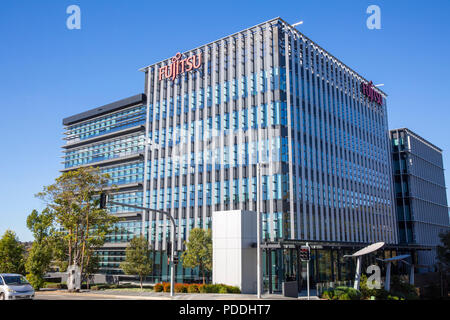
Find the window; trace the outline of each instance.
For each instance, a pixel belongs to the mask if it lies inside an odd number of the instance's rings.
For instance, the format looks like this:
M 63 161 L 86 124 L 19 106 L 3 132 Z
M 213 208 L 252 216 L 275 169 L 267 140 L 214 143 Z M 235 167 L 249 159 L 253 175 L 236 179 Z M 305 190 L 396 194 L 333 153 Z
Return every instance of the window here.
M 29 283 L 26 279 L 26 278 L 20 275 L 14 276 L 16 275 L 13 275 L 9 276 L 3 276 L 5 284 L 8 285 L 18 285 L 29 284 Z

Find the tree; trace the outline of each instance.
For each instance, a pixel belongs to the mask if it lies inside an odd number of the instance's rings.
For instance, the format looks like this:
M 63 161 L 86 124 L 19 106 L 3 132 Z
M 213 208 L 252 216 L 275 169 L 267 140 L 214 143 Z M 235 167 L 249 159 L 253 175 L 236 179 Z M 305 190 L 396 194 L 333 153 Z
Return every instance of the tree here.
M 146 239 L 142 235 L 139 237 L 134 237 L 130 242 L 126 250 L 126 254 L 125 261 L 121 263 L 120 267 L 122 268 L 125 274 L 134 275 L 138 275 L 140 279 L 140 287 L 142 291 L 143 285 L 143 278 L 152 272 L 152 262 L 150 256 L 150 250 L 149 245 Z
M 53 266 L 57 267 L 59 272 L 66 272 L 68 268 L 69 264 L 68 253 L 68 247 L 66 242 L 64 238 L 56 236 L 52 238 L 53 259 L 52 262 Z
M 52 252 L 51 247 L 41 243 L 34 242 L 29 252 L 28 257 L 26 261 L 25 267 L 27 274 L 27 278 L 32 286 L 37 290 L 38 290 L 44 286 L 44 276 L 48 269 L 51 263 L 52 259 Z
M 212 244 L 211 229 L 205 230 L 199 228 L 195 228 L 190 231 L 189 239 L 188 242 L 185 242 L 186 247 L 186 251 L 182 254 L 183 266 L 186 268 L 192 268 L 199 267 L 203 280 L 203 285 L 205 282 L 205 272 L 206 270 L 210 271 L 212 268 Z
M 10 230 L 6 230 L 3 236 L 0 240 L 0 273 L 14 273 L 23 274 L 25 273 L 24 262 L 24 258 L 25 250 L 23 246 L 19 241 L 15 233 Z
M 447 231 L 440 234 L 439 235 L 442 245 L 437 246 L 437 252 L 438 268 L 440 279 L 440 284 L 441 296 L 444 296 L 446 291 L 449 287 L 449 277 L 448 275 L 450 271 L 450 230 Z
M 65 255 L 65 259 L 69 265 L 75 265 L 79 267 L 82 279 L 84 274 L 84 269 L 88 262 L 88 258 L 96 248 L 97 249 L 103 245 L 107 234 L 114 230 L 114 224 L 118 221 L 117 217 L 112 216 L 104 209 L 99 209 L 99 201 L 100 195 L 107 186 L 109 176 L 100 174 L 99 169 L 90 167 L 66 172 L 56 179 L 54 184 L 44 187 L 44 191 L 36 195 L 46 202 L 48 210 L 54 216 L 55 222 L 60 228 L 59 231 L 55 231 L 55 238 L 61 240 L 58 245 L 61 247 L 59 253 Z
M 35 241 L 41 243 L 48 240 L 54 230 L 53 227 L 53 222 L 54 218 L 49 209 L 45 208 L 40 215 L 37 210 L 33 210 L 31 214 L 28 216 L 26 221 L 27 227 L 33 234 Z
M 87 288 L 88 290 L 91 279 L 95 273 L 97 273 L 100 267 L 100 259 L 98 255 L 91 251 L 86 261 L 87 261 L 85 268 L 85 276 Z
M 52 235 L 54 233 L 53 224 L 53 217 L 48 209 L 44 209 L 40 215 L 35 209 L 27 218 L 27 227 L 32 232 L 35 239 L 27 257 L 25 267 L 28 279 L 34 288 L 38 290 L 44 285 L 44 276 L 51 264 L 53 254 Z

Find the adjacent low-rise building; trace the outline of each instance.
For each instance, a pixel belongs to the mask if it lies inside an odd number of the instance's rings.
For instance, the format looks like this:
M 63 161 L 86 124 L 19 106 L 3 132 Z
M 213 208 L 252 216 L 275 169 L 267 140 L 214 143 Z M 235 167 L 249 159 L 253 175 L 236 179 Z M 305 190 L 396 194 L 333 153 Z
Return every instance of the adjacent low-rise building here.
M 443 163 L 442 150 L 436 146 L 410 130 L 405 128 L 391 130 L 390 133 L 392 150 L 395 200 L 399 233 L 399 243 L 430 246 L 434 249 L 430 251 L 423 251 L 418 253 L 418 265 L 434 266 L 436 262 L 436 246 L 440 244 L 439 234 L 450 230 Z

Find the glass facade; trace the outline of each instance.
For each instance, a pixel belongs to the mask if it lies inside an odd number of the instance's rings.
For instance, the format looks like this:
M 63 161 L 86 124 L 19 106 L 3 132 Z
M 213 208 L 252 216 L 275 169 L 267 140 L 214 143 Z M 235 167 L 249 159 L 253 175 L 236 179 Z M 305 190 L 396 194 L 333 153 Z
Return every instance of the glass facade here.
M 67 144 L 75 143 L 80 141 L 116 131 L 139 125 L 143 125 L 145 122 L 145 113 L 146 109 L 144 105 L 141 106 L 129 108 L 127 110 L 116 112 L 112 114 L 81 123 L 75 124 L 67 127 L 65 132 Z
M 442 150 L 427 141 L 407 128 L 390 130 L 393 166 L 394 188 L 399 237 L 399 242 L 405 244 L 437 246 L 440 242 L 439 234 L 449 229 L 449 221 L 442 154 Z M 436 250 L 426 252 L 419 252 L 418 257 L 420 265 L 435 265 Z
M 202 55 L 202 64 L 198 69 L 179 74 L 175 80 L 158 78 L 160 68 L 174 63 L 171 58 L 144 68 L 146 101 L 119 111 L 67 126 L 67 142 L 64 160 L 66 171 L 79 166 L 96 164 L 111 175 L 111 183 L 124 188 L 115 197 L 121 201 L 170 212 L 178 224 L 176 250 L 181 252 L 191 229 L 197 227 L 210 228 L 212 212 L 230 210 L 256 210 L 257 164 L 267 165 L 261 170 L 261 200 L 263 237 L 268 240 L 298 240 L 365 243 L 380 241 L 396 244 L 397 234 L 393 209 L 392 183 L 385 98 L 381 106 L 362 95 L 360 87 L 366 80 L 280 19 L 275 19 L 181 54 L 185 58 L 198 54 Z M 170 224 L 161 214 L 151 214 L 142 220 L 142 213 L 124 208 L 110 207 L 113 214 L 128 214 L 139 226 L 121 225 L 127 232 L 111 235 L 110 242 L 117 246 L 121 241 L 124 247 L 130 236 L 143 227 L 153 250 L 154 272 L 150 278 L 168 280 L 167 243 L 170 238 Z M 281 279 L 288 273 L 299 273 L 293 267 L 297 252 L 268 252 L 276 263 L 273 272 Z M 332 277 L 330 252 L 323 252 L 318 259 L 317 273 L 322 278 Z M 180 263 L 177 267 L 177 281 L 199 280 L 198 270 L 183 269 Z M 101 251 L 106 262 L 110 253 L 117 259 L 121 259 L 115 248 Z M 105 264 L 103 270 L 113 273 L 118 270 Z M 144 131 L 132 131 L 144 123 Z M 95 140 L 103 134 L 105 139 Z

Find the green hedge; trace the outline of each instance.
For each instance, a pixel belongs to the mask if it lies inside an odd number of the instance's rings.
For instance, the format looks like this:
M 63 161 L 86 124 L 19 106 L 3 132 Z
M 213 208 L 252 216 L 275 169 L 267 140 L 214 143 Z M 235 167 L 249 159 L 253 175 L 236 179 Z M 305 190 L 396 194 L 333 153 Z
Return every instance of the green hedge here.
M 140 288 L 140 286 L 139 285 L 129 284 L 119 284 L 121 285 L 115 284 L 95 284 L 97 285 L 93 285 L 89 288 L 92 290 L 97 290 L 116 289 L 131 289 Z M 153 289 L 153 286 L 145 285 L 143 285 L 143 288 L 149 289 Z
M 190 293 L 219 293 L 223 294 L 228 293 L 240 294 L 241 292 L 238 287 L 221 284 L 188 284 L 176 283 L 175 286 L 175 292 Z M 162 292 L 160 291 L 169 292 L 170 290 L 170 283 L 157 283 L 154 288 L 155 292 Z
M 67 289 L 67 285 L 64 283 L 45 283 L 44 286 L 45 288 L 54 289 Z
M 241 293 L 240 289 L 238 287 L 221 284 L 206 284 L 199 287 L 201 293 Z
M 361 292 L 353 288 L 349 287 L 340 286 L 340 287 L 333 288 L 329 288 L 322 293 L 322 298 L 330 300 L 361 300 L 362 294 L 361 296 Z
M 373 297 L 377 300 L 412 300 L 419 299 L 415 287 L 407 283 L 404 283 L 398 276 L 394 275 L 391 281 L 391 291 L 389 292 L 383 288 L 377 289 L 370 289 L 367 284 L 367 277 L 364 273 L 361 276 L 360 288 L 362 295 L 362 299 L 370 299 Z

